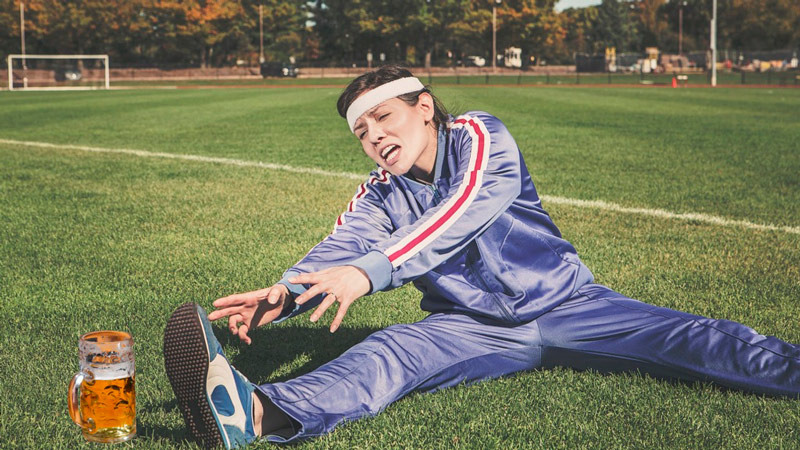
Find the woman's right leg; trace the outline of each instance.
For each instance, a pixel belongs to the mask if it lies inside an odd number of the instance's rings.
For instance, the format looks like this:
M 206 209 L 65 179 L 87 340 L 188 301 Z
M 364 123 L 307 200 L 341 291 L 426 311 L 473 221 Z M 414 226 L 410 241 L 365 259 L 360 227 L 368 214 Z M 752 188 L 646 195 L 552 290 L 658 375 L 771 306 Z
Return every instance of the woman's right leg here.
M 577 295 L 537 319 L 542 340 L 542 362 L 544 367 L 562 366 L 604 372 L 639 371 L 661 378 L 670 378 L 691 381 L 709 381 L 731 388 L 769 395 L 796 397 L 800 396 L 800 346 L 772 337 L 760 335 L 749 327 L 732 321 L 712 319 L 650 305 L 626 297 L 602 285 L 587 285 L 579 290 Z
M 524 370 L 540 367 L 540 340 L 536 323 L 530 323 L 511 327 L 459 314 L 435 314 L 417 323 L 396 325 L 375 333 L 337 358 L 312 372 L 286 382 L 263 385 L 257 388 L 276 406 L 300 425 L 295 434 L 287 439 L 277 436 L 268 436 L 270 441 L 283 442 L 324 434 L 343 421 L 374 415 L 393 402 L 413 391 L 433 391 L 462 383 L 497 377 Z

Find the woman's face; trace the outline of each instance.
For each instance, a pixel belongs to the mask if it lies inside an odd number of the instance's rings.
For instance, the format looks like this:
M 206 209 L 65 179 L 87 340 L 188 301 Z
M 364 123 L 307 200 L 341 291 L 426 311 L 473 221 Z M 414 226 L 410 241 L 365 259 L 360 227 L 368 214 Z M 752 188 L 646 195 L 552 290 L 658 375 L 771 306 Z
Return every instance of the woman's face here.
M 365 112 L 355 123 L 354 132 L 361 143 L 366 154 L 379 165 L 394 175 L 403 175 L 409 172 L 417 179 L 431 181 L 436 158 L 437 132 L 432 124 L 434 109 L 432 97 L 426 93 L 421 93 L 417 105 L 411 106 L 399 98 L 390 99 Z

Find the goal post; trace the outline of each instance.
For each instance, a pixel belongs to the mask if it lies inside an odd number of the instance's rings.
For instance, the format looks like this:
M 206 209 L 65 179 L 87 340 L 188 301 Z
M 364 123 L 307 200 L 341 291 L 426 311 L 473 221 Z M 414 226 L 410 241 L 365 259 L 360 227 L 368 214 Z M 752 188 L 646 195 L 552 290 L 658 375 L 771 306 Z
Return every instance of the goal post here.
M 77 90 L 100 89 L 110 89 L 109 55 L 73 55 L 45 54 L 41 55 L 33 54 L 10 54 L 7 58 L 8 80 L 8 90 L 15 90 L 15 83 L 24 90 Z M 85 81 L 81 83 L 82 71 L 76 69 L 66 72 L 61 69 L 44 68 L 30 69 L 26 64 L 28 60 L 43 61 L 81 61 L 86 60 L 101 61 L 103 66 L 102 71 L 89 70 L 92 74 L 91 81 L 99 82 L 94 85 L 88 85 Z M 21 62 L 21 68 L 14 69 L 15 60 Z M 38 76 L 29 80 L 29 72 Z

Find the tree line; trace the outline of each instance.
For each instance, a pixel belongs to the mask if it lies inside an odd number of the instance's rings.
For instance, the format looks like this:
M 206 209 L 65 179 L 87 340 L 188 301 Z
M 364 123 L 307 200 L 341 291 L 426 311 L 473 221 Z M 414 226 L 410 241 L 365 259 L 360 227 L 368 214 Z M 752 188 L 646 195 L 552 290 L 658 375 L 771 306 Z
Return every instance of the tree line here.
M 575 53 L 597 53 L 613 46 L 618 53 L 642 51 L 645 47 L 657 47 L 663 52 L 678 53 L 680 39 L 683 52 L 708 49 L 712 0 L 604 0 L 597 6 L 556 11 L 556 0 L 489 0 L 49 0 L 22 0 L 25 7 L 25 34 L 27 53 L 108 53 L 114 66 L 185 66 L 216 67 L 258 63 L 260 56 L 260 32 L 263 28 L 263 58 L 268 61 L 286 61 L 291 57 L 307 65 L 366 65 L 368 53 L 376 65 L 384 62 L 400 62 L 412 65 L 453 65 L 472 54 L 491 60 L 493 10 L 496 6 L 496 35 L 498 51 L 511 46 L 522 48 L 537 63 L 557 64 L 572 63 Z M 800 47 L 800 3 L 796 0 L 718 0 L 718 47 L 742 50 L 768 50 Z M 19 0 L 0 0 L 0 48 L 4 54 L 20 52 Z M 259 23 L 259 6 L 264 24 Z

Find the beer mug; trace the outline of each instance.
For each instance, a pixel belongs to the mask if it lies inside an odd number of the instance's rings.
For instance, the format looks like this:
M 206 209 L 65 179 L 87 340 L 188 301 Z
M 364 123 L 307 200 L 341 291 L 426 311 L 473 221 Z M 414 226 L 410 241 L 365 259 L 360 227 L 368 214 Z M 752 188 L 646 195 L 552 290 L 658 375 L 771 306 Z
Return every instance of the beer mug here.
M 75 375 L 70 383 L 68 397 L 69 414 L 74 422 L 82 428 L 82 433 L 88 441 L 110 443 L 127 441 L 136 435 L 135 408 L 135 374 L 132 336 L 128 333 L 116 331 L 97 331 L 83 335 L 79 341 L 80 372 Z

